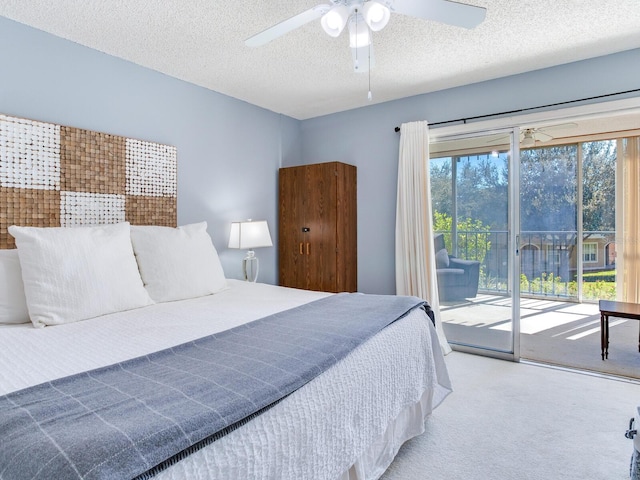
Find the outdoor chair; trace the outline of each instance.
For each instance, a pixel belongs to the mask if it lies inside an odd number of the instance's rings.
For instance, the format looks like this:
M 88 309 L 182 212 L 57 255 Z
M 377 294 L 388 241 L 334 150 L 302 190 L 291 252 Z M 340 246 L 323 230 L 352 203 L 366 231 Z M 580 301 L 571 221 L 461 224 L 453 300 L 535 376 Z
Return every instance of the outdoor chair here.
M 464 260 L 448 254 L 446 248 L 443 234 L 434 235 L 434 246 L 438 289 L 440 301 L 450 301 L 474 298 L 477 294 L 479 279 L 480 261 Z

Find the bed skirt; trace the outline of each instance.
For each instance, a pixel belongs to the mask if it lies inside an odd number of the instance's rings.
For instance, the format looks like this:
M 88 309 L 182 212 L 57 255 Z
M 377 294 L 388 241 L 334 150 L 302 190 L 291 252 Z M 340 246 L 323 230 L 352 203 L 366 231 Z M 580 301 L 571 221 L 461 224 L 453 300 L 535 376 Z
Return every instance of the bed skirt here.
M 390 466 L 402 445 L 408 440 L 424 433 L 425 429 L 425 420 L 431 413 L 431 395 L 426 391 L 418 402 L 403 409 L 395 419 L 390 422 L 385 432 L 373 442 L 369 448 L 355 463 L 350 469 L 341 476 L 339 480 L 371 480 L 378 479 Z

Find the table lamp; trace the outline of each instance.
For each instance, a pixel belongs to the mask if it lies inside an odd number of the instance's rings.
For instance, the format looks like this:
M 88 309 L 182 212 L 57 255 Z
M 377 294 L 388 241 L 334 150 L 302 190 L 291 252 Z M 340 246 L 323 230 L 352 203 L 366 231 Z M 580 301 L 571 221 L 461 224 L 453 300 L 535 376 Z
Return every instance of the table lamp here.
M 255 255 L 254 248 L 273 246 L 266 220 L 253 221 L 250 219 L 246 221 L 232 222 L 229 243 L 228 247 L 236 249 L 247 249 L 248 251 L 242 263 L 245 281 L 256 282 L 258 275 L 259 267 L 259 263 L 258 259 Z

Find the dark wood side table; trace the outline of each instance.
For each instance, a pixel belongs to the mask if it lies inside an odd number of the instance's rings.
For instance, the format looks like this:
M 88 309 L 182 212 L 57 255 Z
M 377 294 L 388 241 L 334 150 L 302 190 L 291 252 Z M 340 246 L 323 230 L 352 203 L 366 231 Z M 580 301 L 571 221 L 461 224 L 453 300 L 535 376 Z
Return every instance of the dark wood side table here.
M 599 308 L 601 315 L 601 322 L 600 326 L 601 332 L 601 350 L 602 360 L 608 359 L 609 331 L 609 316 L 636 320 L 640 321 L 640 304 L 613 301 L 599 300 Z M 640 333 L 639 335 L 639 353 L 640 351 Z

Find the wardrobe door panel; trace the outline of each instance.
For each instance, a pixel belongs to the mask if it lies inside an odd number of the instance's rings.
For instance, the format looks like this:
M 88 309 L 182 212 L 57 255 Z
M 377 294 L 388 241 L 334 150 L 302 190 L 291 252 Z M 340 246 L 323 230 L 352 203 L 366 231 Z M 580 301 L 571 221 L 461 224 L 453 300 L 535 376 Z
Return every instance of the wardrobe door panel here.
M 304 203 L 303 198 L 306 180 L 304 169 L 296 168 L 288 168 L 279 170 L 279 235 L 278 244 L 279 266 L 279 284 L 283 286 L 305 288 L 306 282 L 307 258 L 304 251 L 303 236 L 301 229 L 304 223 Z
M 357 170 L 355 166 L 339 163 L 336 204 L 336 264 L 337 278 L 336 291 L 357 292 Z
M 308 183 L 306 213 L 306 220 L 310 230 L 307 235 L 309 249 L 308 253 L 309 289 L 335 292 L 337 287 L 336 280 L 336 207 L 335 202 L 337 191 L 336 163 L 327 163 L 313 166 L 309 171 L 307 178 Z

